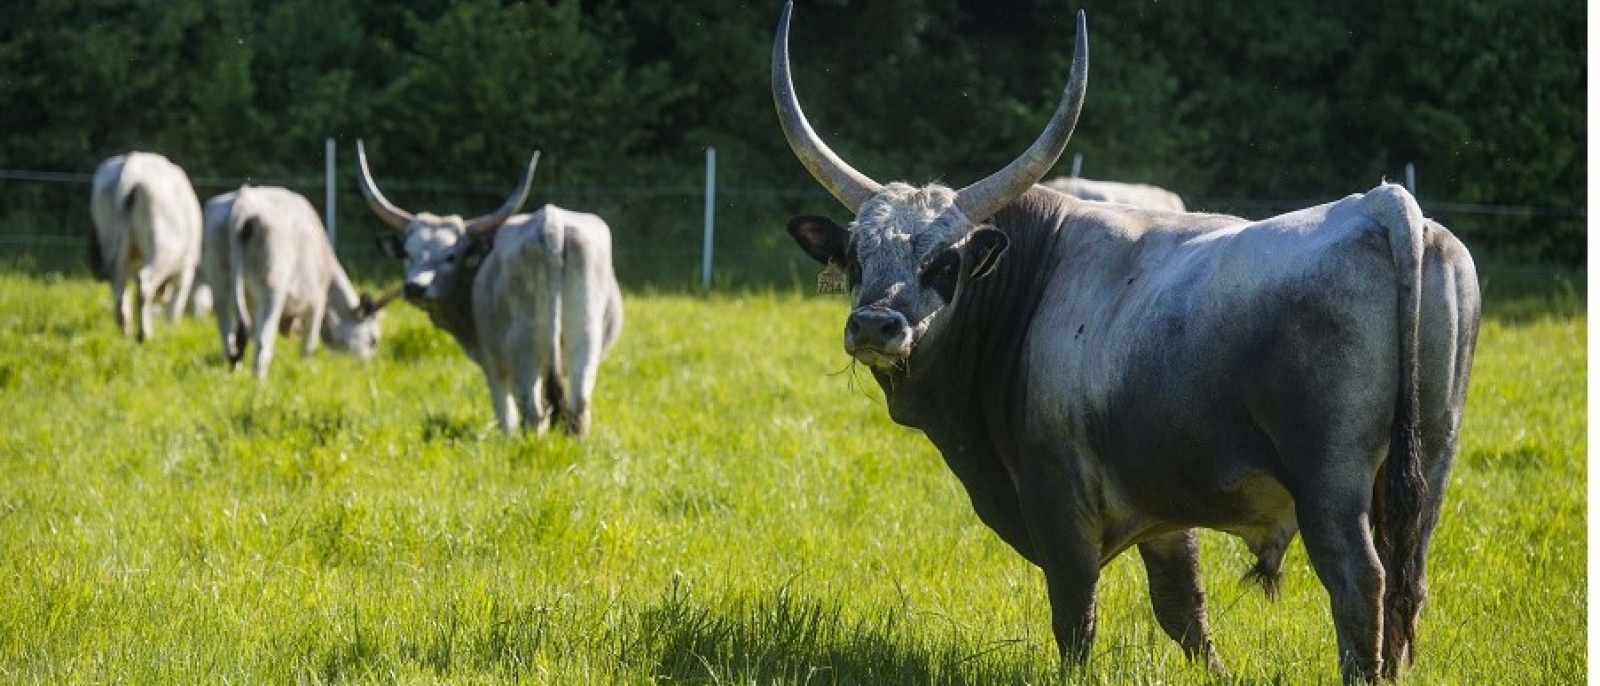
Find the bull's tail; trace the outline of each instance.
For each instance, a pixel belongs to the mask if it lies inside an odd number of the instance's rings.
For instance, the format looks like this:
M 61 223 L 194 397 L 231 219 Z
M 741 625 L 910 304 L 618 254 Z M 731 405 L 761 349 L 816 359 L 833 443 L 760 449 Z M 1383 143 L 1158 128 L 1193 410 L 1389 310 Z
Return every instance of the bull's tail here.
M 1384 674 L 1389 677 L 1414 657 L 1415 619 L 1426 592 L 1422 566 L 1423 520 L 1428 494 L 1422 464 L 1419 349 L 1425 221 L 1414 198 L 1399 186 L 1384 184 L 1364 198 L 1369 213 L 1387 229 L 1397 277 L 1398 367 L 1397 391 L 1388 456 L 1375 487 L 1374 522 L 1378 552 L 1385 571 L 1384 610 Z

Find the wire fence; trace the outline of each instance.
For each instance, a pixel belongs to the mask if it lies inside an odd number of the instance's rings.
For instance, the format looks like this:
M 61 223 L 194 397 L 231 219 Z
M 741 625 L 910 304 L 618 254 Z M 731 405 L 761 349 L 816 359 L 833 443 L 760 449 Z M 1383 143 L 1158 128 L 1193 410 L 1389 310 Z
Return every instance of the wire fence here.
M 624 285 L 649 288 L 673 288 L 687 286 L 802 286 L 812 281 L 814 266 L 789 244 L 783 226 L 787 217 L 804 212 L 841 214 L 831 197 L 817 187 L 789 188 L 733 184 L 715 187 L 715 266 L 706 274 L 706 246 L 702 244 L 702 222 L 710 222 L 705 185 L 684 184 L 580 186 L 539 186 L 538 201 L 596 212 L 611 221 L 616 237 L 614 255 Z M 89 173 L 0 168 L 0 254 L 43 270 L 68 271 L 83 268 L 88 226 Z M 1518 264 L 1525 270 L 1582 268 L 1588 216 L 1584 208 L 1456 202 L 1418 198 L 1424 212 L 1460 234 L 1476 254 L 1486 251 L 1493 262 Z M 336 249 L 356 277 L 393 275 L 393 267 L 384 263 L 371 238 L 388 229 L 371 215 L 352 178 L 334 179 L 337 232 Z M 479 207 L 484 212 L 499 204 L 510 189 L 504 186 L 398 178 L 382 180 L 386 195 L 417 199 L 416 207 Z M 1321 198 L 1283 199 L 1204 197 L 1185 199 L 1191 210 L 1261 218 L 1334 200 L 1336 196 Z M 244 185 L 279 185 L 301 192 L 316 203 L 330 182 L 324 174 L 280 177 L 198 176 L 191 179 L 202 199 Z M 1530 224 L 1540 227 L 1537 237 L 1524 233 Z

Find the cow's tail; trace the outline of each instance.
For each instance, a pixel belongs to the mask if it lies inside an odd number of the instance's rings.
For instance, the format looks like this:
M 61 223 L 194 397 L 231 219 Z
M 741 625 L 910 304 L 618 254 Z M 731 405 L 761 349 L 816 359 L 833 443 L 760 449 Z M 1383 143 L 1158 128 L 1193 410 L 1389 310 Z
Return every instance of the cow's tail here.
M 87 235 L 87 260 L 92 274 L 95 279 L 101 281 L 109 281 L 111 277 L 111 268 L 105 257 L 105 252 L 102 247 L 98 227 L 91 227 Z
M 1387 230 L 1397 276 L 1398 365 L 1397 394 L 1392 424 L 1389 453 L 1375 490 L 1381 497 L 1375 499 L 1374 518 L 1378 551 L 1385 570 L 1384 611 L 1384 654 L 1409 661 L 1414 652 L 1415 619 L 1426 592 L 1422 556 L 1423 536 L 1422 523 L 1429 493 L 1422 465 L 1419 347 L 1425 222 L 1415 199 L 1398 185 L 1384 184 L 1364 198 L 1368 210 Z M 1385 671 L 1392 674 L 1401 664 L 1385 664 Z
M 240 206 L 236 203 L 234 211 L 228 219 L 230 275 L 233 286 L 234 306 L 237 314 L 239 324 L 235 335 L 239 337 L 241 352 L 243 348 L 243 339 L 247 338 L 253 326 L 245 291 L 245 273 L 246 269 L 245 252 L 248 245 L 260 231 L 258 219 L 253 215 L 238 212 Z

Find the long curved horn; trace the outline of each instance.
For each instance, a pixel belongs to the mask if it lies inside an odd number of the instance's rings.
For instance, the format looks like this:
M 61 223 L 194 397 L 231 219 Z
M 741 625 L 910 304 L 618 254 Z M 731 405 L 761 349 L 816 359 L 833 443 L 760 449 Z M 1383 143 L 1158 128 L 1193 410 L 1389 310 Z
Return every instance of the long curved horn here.
M 468 235 L 477 235 L 496 228 L 521 209 L 528 197 L 538 161 L 541 153 L 537 151 L 532 155 L 525 174 L 519 186 L 502 206 L 491 214 L 481 216 L 467 221 L 465 225 L 465 230 Z
M 802 111 L 793 86 L 788 53 L 788 39 L 793 0 L 785 4 L 773 45 L 771 77 L 774 103 L 786 138 L 797 157 L 815 179 L 852 212 L 857 211 L 864 202 L 879 192 L 883 186 L 853 168 L 837 156 L 818 136 L 808 122 Z
M 1077 15 L 1077 27 L 1071 72 L 1060 103 L 1051 120 L 1037 140 L 1018 158 L 1001 170 L 984 179 L 958 191 L 955 204 L 970 220 L 978 221 L 991 217 L 1041 179 L 1056 162 L 1064 150 L 1074 129 L 1085 97 L 1088 66 L 1088 54 L 1086 20 L 1084 12 L 1080 10 Z
M 371 176 L 364 149 L 364 140 L 357 139 L 357 152 L 359 171 L 358 179 L 360 188 L 369 206 L 384 222 L 397 229 L 402 230 L 414 220 L 414 215 L 393 204 L 379 191 Z

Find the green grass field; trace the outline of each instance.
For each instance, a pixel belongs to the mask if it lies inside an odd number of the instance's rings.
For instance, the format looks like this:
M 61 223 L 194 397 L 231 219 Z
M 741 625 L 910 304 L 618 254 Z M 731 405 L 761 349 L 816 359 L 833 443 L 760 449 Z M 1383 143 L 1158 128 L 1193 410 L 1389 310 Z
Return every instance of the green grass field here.
M 844 301 L 780 293 L 701 297 L 630 293 L 624 335 L 602 369 L 594 434 L 587 440 L 499 436 L 478 370 L 415 309 L 399 304 L 387 316 L 381 356 L 367 365 L 325 350 L 306 360 L 285 340 L 266 385 L 223 368 L 211 322 L 164 323 L 142 348 L 112 330 L 107 287 L 86 280 L 0 275 L 0 681 L 12 683 L 838 683 L 1055 683 L 1058 677 L 1042 577 L 977 521 L 957 481 L 923 437 L 891 423 L 868 376 L 853 377 L 837 341 Z M 1585 678 L 1586 320 L 1581 296 L 1494 299 L 1482 332 L 1462 446 L 1430 560 L 1432 594 L 1420 624 L 1420 658 L 1405 684 L 1577 684 Z M 1274 603 L 1240 580 L 1252 559 L 1238 540 L 1206 533 L 1203 556 L 1217 647 L 1242 684 L 1336 683 L 1337 672 L 1327 600 L 1297 541 L 1288 558 L 1282 597 Z M 1210 683 L 1156 627 L 1135 554 L 1110 564 L 1100 586 L 1099 634 L 1089 666 L 1064 675 L 1072 684 Z

